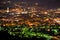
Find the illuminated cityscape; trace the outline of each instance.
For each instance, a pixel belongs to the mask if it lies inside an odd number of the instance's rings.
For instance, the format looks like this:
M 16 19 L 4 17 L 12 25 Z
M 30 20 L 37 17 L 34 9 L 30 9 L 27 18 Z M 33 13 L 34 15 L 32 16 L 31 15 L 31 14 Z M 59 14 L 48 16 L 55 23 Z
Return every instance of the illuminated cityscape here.
M 60 39 L 60 35 L 59 34 L 60 34 L 60 31 L 59 30 L 60 30 L 60 7 L 56 7 L 56 8 L 54 8 L 52 7 L 52 8 L 49 7 L 50 8 L 44 6 L 44 7 L 40 4 L 40 2 L 37 1 L 37 2 L 34 2 L 34 1 L 36 1 L 36 0 L 34 0 L 33 2 L 30 2 L 29 1 L 27 2 L 27 0 L 24 1 L 24 0 L 21 0 L 19 1 L 19 0 L 17 2 L 15 1 L 14 0 L 12 1 L 12 0 L 5 0 L 5 1 L 4 0 L 0 2 L 0 31 L 5 31 L 5 30 L 8 31 L 9 34 L 11 34 L 11 35 L 16 36 L 16 35 L 23 38 L 23 37 L 29 37 L 29 36 L 32 38 L 34 37 L 36 37 L 36 38 L 44 37 L 47 38 L 46 40 L 59 40 Z M 20 35 L 24 35 L 24 36 L 20 36 Z M 18 31 L 17 33 L 16 31 Z M 31 29 L 29 30 L 29 29 Z M 46 30 L 44 31 L 44 30 Z M 20 32 L 20 31 L 22 31 Z M 21 33 L 19 34 L 19 33 Z M 14 2 L 13 2 L 14 1 Z M 15 32 L 14 32 L 15 31 Z M 49 38 L 48 38 L 49 37 Z

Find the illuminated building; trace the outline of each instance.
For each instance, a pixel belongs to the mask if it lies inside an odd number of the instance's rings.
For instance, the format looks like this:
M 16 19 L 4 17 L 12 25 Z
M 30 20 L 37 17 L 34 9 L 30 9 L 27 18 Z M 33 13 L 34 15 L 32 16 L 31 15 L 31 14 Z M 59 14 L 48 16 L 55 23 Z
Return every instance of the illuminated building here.
M 7 12 L 6 10 L 7 14 L 9 11 L 9 7 L 7 7 Z

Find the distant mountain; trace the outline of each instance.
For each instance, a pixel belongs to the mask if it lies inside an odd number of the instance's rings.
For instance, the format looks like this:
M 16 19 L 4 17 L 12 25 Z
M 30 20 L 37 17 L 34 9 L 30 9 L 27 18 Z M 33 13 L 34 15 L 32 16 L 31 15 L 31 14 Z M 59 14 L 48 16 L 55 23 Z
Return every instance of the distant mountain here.
M 9 0 L 13 3 L 19 2 L 17 3 L 24 2 L 31 2 L 32 4 L 36 2 L 38 2 L 40 6 L 48 8 L 60 8 L 60 0 Z M 0 0 L 0 3 L 10 1 L 8 0 Z M 11 5 L 12 5 L 12 4 L 11 3 Z M 8 5 L 7 4 L 7 6 L 8 6 Z

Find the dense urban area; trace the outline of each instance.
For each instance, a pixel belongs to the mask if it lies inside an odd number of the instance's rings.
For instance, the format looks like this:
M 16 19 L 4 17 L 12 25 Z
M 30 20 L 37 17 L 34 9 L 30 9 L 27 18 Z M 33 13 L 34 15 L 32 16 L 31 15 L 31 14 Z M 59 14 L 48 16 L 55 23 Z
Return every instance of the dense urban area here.
M 38 38 L 43 37 L 47 38 L 47 40 L 52 39 L 53 40 L 54 39 L 55 40 L 59 40 L 60 38 L 60 34 L 59 36 L 60 32 L 59 29 L 60 31 L 60 8 L 52 8 L 54 9 L 51 8 L 41 7 L 38 2 L 36 2 L 32 4 L 28 2 L 23 2 L 17 3 L 19 2 L 13 3 L 11 1 L 7 1 L 7 2 L 4 1 L 0 3 L 1 4 L 0 7 L 1 7 L 0 10 L 0 31 L 5 30 L 3 31 L 8 31 L 8 33 L 14 36 L 24 37 L 32 37 L 30 38 L 34 37 Z M 45 31 L 44 32 L 44 30 L 45 30 Z M 25 36 L 23 36 L 23 35 L 24 35 Z

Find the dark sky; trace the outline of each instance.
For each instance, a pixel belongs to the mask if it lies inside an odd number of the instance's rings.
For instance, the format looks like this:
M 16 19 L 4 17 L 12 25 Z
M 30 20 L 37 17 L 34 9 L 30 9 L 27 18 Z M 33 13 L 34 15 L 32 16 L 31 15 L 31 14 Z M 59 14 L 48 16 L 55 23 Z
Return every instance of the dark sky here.
M 29 2 L 33 2 L 31 3 L 37 2 L 42 6 L 50 8 L 60 8 L 60 0 L 10 0 L 13 2 L 22 2 L 20 1 Z M 0 2 L 5 1 L 9 1 L 7 0 L 0 0 Z
M 40 5 L 50 8 L 48 7 L 52 8 L 56 8 L 60 7 L 60 0 L 24 0 L 22 1 L 34 2 L 38 2 Z

